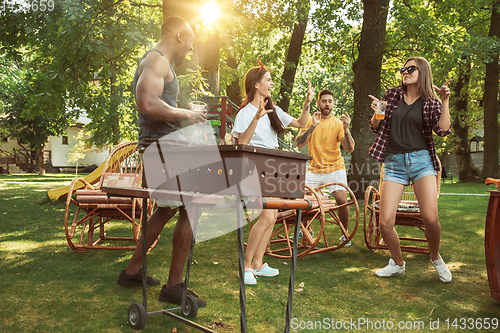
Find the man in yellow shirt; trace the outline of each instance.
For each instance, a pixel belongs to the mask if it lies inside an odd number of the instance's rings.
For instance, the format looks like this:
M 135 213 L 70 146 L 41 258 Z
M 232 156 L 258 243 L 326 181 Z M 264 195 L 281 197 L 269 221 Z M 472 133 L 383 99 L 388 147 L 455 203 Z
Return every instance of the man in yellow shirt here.
M 305 184 L 314 188 L 326 184 L 334 182 L 340 182 L 348 187 L 346 172 L 343 158 L 340 151 L 340 143 L 346 152 L 352 153 L 354 150 L 355 143 L 350 133 L 349 128 L 351 120 L 347 112 L 338 119 L 331 113 L 334 105 L 333 93 L 327 89 L 323 89 L 318 96 L 317 104 L 320 110 L 309 117 L 306 128 L 300 131 L 296 139 L 297 146 L 300 148 L 307 144 L 309 153 L 313 157 L 306 174 Z M 337 204 L 341 205 L 347 202 L 347 193 L 343 187 L 336 185 L 328 186 L 330 194 L 334 196 Z M 349 207 L 346 206 L 339 209 L 339 217 L 346 231 L 348 227 L 349 213 Z M 345 237 L 341 236 L 341 242 L 345 241 Z M 351 246 L 350 240 L 345 246 Z

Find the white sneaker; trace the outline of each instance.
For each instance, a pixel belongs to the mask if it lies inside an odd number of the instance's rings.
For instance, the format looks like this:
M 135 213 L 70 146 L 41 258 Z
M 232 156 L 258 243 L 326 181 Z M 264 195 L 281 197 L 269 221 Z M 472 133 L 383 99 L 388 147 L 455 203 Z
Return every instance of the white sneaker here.
M 439 278 L 441 282 L 448 283 L 452 281 L 452 275 L 441 256 L 440 257 L 440 258 L 434 261 L 432 259 L 430 260 L 435 269 L 438 274 Z
M 339 239 L 341 244 L 342 243 L 346 240 L 346 238 L 343 234 Z M 350 240 L 349 242 L 348 242 L 343 246 L 346 248 L 351 246 L 352 244 Z
M 389 260 L 389 264 L 385 267 L 375 272 L 375 275 L 381 277 L 401 276 L 405 275 L 405 262 L 403 262 L 403 266 L 396 265 L 394 260 L 392 258 Z

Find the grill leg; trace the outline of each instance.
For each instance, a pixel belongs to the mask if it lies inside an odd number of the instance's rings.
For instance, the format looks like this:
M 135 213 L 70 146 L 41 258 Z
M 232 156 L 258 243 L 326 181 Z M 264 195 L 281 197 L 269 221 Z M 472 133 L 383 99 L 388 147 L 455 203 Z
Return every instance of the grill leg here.
M 142 221 L 142 248 L 143 258 L 142 267 L 143 283 L 142 287 L 143 297 L 143 304 L 146 314 L 147 312 L 147 234 L 147 221 L 148 217 L 147 202 L 148 198 L 143 198 Z
M 246 299 L 244 279 L 244 235 L 243 224 L 241 220 L 241 214 L 237 214 L 238 216 L 238 239 L 239 261 L 239 271 L 240 293 L 240 327 L 242 333 L 247 333 L 246 312 Z
M 285 333 L 290 333 L 290 324 L 292 309 L 292 301 L 294 288 L 295 276 L 295 271 L 297 263 L 297 256 L 298 238 L 300 223 L 302 216 L 302 210 L 298 209 L 296 212 L 296 218 L 294 236 L 293 248 L 292 263 L 291 267 L 289 287 L 288 294 L 288 299 L 286 313 Z

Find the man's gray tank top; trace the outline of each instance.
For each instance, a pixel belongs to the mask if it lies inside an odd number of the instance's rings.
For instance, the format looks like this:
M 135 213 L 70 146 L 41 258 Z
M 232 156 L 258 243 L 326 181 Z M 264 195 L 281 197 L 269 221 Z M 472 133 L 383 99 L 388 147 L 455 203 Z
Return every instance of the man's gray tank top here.
M 138 116 L 140 129 L 138 147 L 144 147 L 150 144 L 146 142 L 145 138 L 160 138 L 175 131 L 180 129 L 181 125 L 180 121 L 174 121 L 164 122 L 151 119 L 139 114 Z M 170 67 L 174 75 L 174 79 L 170 82 L 164 82 L 163 94 L 160 97 L 163 101 L 171 106 L 176 107 L 177 105 L 177 97 L 179 89 L 179 85 L 177 77 L 171 64 Z M 152 49 L 143 56 L 139 62 L 134 76 L 133 83 L 134 95 L 135 97 L 138 78 L 138 70 L 141 62 L 150 52 L 155 51 L 164 56 L 158 49 Z

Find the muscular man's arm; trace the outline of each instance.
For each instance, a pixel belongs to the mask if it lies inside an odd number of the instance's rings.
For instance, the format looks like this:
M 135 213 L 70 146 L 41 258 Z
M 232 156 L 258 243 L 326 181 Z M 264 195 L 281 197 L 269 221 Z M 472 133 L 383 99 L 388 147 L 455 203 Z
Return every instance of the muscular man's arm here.
M 183 119 L 187 119 L 192 123 L 203 120 L 202 113 L 170 106 L 160 98 L 163 92 L 165 77 L 167 81 L 174 78 L 168 60 L 155 52 L 152 52 L 141 62 L 139 70 L 139 77 L 136 88 L 136 101 L 139 114 L 154 120 L 161 121 L 174 121 Z

